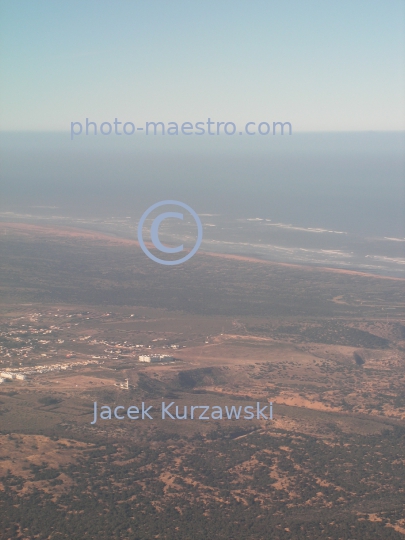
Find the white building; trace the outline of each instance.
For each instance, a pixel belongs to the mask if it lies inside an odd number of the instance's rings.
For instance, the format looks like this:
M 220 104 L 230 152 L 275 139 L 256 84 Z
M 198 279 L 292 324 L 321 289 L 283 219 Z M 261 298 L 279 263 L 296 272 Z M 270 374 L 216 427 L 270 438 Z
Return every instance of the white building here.
M 6 379 L 1 377 L 0 378 L 0 384 L 4 383 Z
M 149 363 L 153 360 L 152 359 L 151 355 L 140 355 L 139 357 L 139 361 L 141 362 L 145 362 Z
M 21 380 L 25 380 L 27 379 L 26 375 L 22 373 L 18 373 L 16 376 L 16 379 Z
M 173 361 L 173 357 L 169 355 L 165 355 L 155 354 L 153 355 L 140 355 L 139 357 L 139 361 L 142 362 L 153 363 L 169 361 Z
M 165 355 L 160 355 L 160 360 L 163 361 L 173 361 L 174 359 L 174 357 L 173 356 L 164 354 Z
M 1 372 L 0 375 L 0 377 L 7 379 L 14 379 L 16 378 L 16 374 L 11 372 Z

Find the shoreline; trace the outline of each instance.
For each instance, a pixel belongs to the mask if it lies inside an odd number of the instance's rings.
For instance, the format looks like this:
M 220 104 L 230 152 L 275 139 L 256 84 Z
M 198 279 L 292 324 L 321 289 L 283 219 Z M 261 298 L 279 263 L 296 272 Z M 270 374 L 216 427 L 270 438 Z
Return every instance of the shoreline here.
M 80 238 L 89 240 L 100 241 L 120 245 L 134 246 L 139 247 L 139 242 L 136 240 L 119 237 L 96 231 L 83 229 L 75 227 L 65 227 L 38 225 L 21 222 L 6 222 L 0 221 L 0 235 L 6 235 L 9 228 L 14 232 L 28 235 L 33 234 L 57 237 L 72 238 Z M 326 272 L 345 275 L 398 281 L 405 282 L 405 278 L 369 273 L 356 270 L 352 270 L 323 266 L 315 266 L 266 260 L 256 257 L 232 254 L 211 252 L 200 250 L 197 254 L 197 256 L 213 257 L 230 260 L 235 260 L 248 263 L 261 264 L 288 268 L 313 272 Z M 153 244 L 146 242 L 147 248 L 154 248 Z

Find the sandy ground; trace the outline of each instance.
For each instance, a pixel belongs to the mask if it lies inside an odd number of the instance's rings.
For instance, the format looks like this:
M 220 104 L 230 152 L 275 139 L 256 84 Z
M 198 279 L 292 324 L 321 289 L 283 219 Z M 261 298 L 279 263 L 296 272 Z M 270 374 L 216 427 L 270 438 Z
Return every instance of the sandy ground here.
M 87 231 L 82 229 L 70 227 L 42 226 L 23 223 L 4 222 L 0 222 L 0 234 L 5 234 L 12 232 L 22 234 L 29 236 L 52 236 L 68 238 L 80 238 L 87 240 L 100 241 L 115 245 L 140 246 L 136 240 L 127 239 L 105 234 L 95 231 Z M 295 264 L 266 261 L 258 258 L 236 255 L 206 252 L 200 251 L 199 255 L 246 262 L 300 269 L 313 272 L 321 271 L 347 275 L 359 276 L 398 281 L 405 281 L 405 278 L 394 277 L 377 275 L 363 272 L 326 267 L 315 267 Z M 154 247 L 152 244 L 145 242 L 148 248 Z

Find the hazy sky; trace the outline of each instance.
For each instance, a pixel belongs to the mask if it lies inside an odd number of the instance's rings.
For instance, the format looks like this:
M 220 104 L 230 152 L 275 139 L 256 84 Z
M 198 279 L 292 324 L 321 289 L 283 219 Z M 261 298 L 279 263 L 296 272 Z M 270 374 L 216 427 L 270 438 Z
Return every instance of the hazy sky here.
M 82 0 L 57 1 L 5 0 L 0 2 L 1 38 L 1 130 L 68 130 L 71 121 L 82 121 L 86 117 L 99 122 L 113 120 L 115 116 L 125 121 L 203 121 L 210 117 L 217 121 L 291 121 L 295 131 L 344 130 L 399 130 L 405 127 L 404 97 L 405 79 L 405 3 L 401 0 L 285 0 L 281 1 L 263 0 L 168 0 L 164 1 Z

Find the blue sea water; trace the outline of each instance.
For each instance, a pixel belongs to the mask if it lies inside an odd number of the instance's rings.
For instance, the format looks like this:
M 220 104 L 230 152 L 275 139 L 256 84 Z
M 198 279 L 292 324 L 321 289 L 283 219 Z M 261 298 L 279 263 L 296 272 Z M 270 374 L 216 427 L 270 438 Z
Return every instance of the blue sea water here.
M 300 133 L 275 137 L 190 137 L 140 136 L 123 139 L 116 137 L 84 137 L 71 140 L 68 133 L 1 133 L 0 138 L 1 167 L 0 188 L 0 221 L 50 222 L 96 229 L 135 238 L 137 222 L 145 209 L 160 200 L 173 199 L 187 203 L 200 215 L 204 226 L 204 238 L 201 249 L 254 256 L 270 260 L 349 268 L 390 275 L 405 275 L 405 133 L 360 132 L 356 133 Z M 193 232 L 168 222 L 161 232 L 167 242 L 188 238 Z

